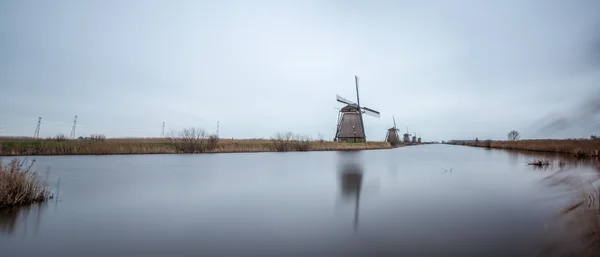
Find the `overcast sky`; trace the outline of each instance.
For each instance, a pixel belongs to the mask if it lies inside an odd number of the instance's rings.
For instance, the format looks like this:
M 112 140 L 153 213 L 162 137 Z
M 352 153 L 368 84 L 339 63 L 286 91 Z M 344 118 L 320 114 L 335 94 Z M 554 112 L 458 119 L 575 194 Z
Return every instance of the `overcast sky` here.
M 482 138 L 503 139 L 509 130 L 517 129 L 526 137 L 585 137 L 600 132 L 600 127 L 594 117 L 579 119 L 580 124 L 539 132 L 549 115 L 569 115 L 590 98 L 597 96 L 600 84 L 600 1 L 595 0 L 401 1 L 316 1 L 200 1 L 117 1 L 0 1 L 0 136 L 16 135 L 33 136 L 38 116 L 43 118 L 39 136 L 69 135 L 74 114 L 78 116 L 77 137 L 101 132 L 110 137 L 160 137 L 162 123 L 166 122 L 166 131 L 195 126 L 214 133 L 220 121 L 220 137 L 267 138 L 283 130 L 317 137 L 321 133 L 328 140 L 334 136 L 339 104 L 335 100 L 336 94 L 355 100 L 354 75 L 359 75 L 361 104 L 381 112 L 381 119 L 365 116 L 367 139 L 383 140 L 395 114 L 398 127 L 420 133 L 424 140 L 437 140 Z

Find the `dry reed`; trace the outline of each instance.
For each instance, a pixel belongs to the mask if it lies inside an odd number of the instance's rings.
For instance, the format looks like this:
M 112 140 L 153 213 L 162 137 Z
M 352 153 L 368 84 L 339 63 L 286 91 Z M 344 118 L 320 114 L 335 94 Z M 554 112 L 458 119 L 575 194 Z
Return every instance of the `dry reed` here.
M 53 140 L 26 138 L 0 138 L 0 156 L 20 156 L 43 155 L 116 155 L 129 154 L 170 154 L 181 153 L 176 144 L 167 138 L 108 138 L 103 141 L 77 140 L 68 139 L 65 141 L 58 142 Z M 388 149 L 392 148 L 388 142 L 346 143 L 328 141 L 312 140 L 304 137 L 301 142 L 295 142 L 294 148 L 288 151 L 334 151 Z M 273 146 L 273 141 L 269 139 L 227 139 L 219 138 L 215 146 L 202 152 L 207 153 L 231 153 L 254 152 L 271 152 L 276 151 Z
M 50 197 L 50 190 L 36 172 L 31 172 L 30 169 L 32 164 L 26 167 L 26 161 L 21 162 L 17 159 L 13 159 L 7 164 L 0 163 L 0 208 L 27 204 L 44 201 Z
M 535 166 L 549 166 L 551 163 L 551 161 L 546 159 L 534 159 L 528 163 L 528 165 Z
M 543 139 L 541 140 L 528 140 L 506 141 L 493 141 L 477 142 L 473 141 L 469 142 L 454 142 L 450 144 L 453 144 L 480 147 L 486 147 L 504 149 L 521 150 L 543 152 L 549 152 L 569 154 L 580 158 L 591 157 L 598 157 L 600 152 L 600 140 L 584 139 Z

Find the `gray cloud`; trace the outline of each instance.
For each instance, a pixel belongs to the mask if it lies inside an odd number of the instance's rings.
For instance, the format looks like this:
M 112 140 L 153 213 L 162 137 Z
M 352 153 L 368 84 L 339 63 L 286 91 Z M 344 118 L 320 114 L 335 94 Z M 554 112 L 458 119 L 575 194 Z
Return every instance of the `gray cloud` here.
M 81 134 L 104 133 L 108 136 L 159 136 L 163 120 L 172 130 L 193 125 L 215 130 L 217 121 L 221 122 L 221 134 L 226 137 L 268 137 L 279 131 L 291 130 L 303 134 L 333 136 L 337 115 L 335 94 L 354 99 L 353 75 L 361 77 L 361 103 L 382 112 L 382 119 L 365 118 L 367 134 L 371 139 L 383 139 L 394 114 L 399 125 L 421 133 L 424 139 L 481 138 L 503 138 L 510 129 L 518 129 L 524 135 L 569 137 L 588 136 L 598 130 L 596 124 L 566 120 L 562 130 L 559 124 L 541 133 L 537 121 L 555 111 L 566 117 L 598 88 L 600 80 L 599 2 L 592 0 L 567 1 L 547 0 L 482 2 L 473 0 L 443 1 L 192 1 L 167 2 L 159 1 L 100 1 L 0 2 L 0 118 L 0 135 L 32 135 L 38 115 L 45 121 L 40 135 L 51 136 L 60 132 L 68 134 L 73 115 L 80 115 Z

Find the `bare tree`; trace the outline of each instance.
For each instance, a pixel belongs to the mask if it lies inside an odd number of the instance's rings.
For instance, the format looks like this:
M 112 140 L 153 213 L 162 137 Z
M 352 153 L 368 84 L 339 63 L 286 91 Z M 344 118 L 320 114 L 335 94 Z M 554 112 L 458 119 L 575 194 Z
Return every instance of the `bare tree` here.
M 519 140 L 520 138 L 520 133 L 518 131 L 514 130 L 510 131 L 507 135 L 508 140 L 513 141 Z
M 206 152 L 212 150 L 216 148 L 218 143 L 218 137 L 215 135 L 209 135 L 202 129 L 193 127 L 184 129 L 178 132 L 171 132 L 167 138 L 175 147 L 179 151 L 185 153 L 197 153 Z

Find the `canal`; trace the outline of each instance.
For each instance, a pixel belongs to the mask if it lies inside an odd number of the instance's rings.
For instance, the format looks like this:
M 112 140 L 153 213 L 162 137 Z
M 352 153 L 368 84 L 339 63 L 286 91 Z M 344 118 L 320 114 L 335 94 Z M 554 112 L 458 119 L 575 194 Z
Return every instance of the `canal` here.
M 36 160 L 34 169 L 45 177 L 58 197 L 44 204 L 18 208 L 0 210 L 0 255 L 4 257 L 23 256 L 314 256 L 532 256 L 548 243 L 564 235 L 564 223 L 556 213 L 573 201 L 567 196 L 568 186 L 547 182 L 553 173 L 570 174 L 592 179 L 598 171 L 596 165 L 569 160 L 565 166 L 540 169 L 526 165 L 528 161 L 540 157 L 558 161 L 562 157 L 449 145 L 423 145 L 384 150 L 352 152 L 305 152 L 175 155 L 91 156 L 50 156 L 28 157 Z

